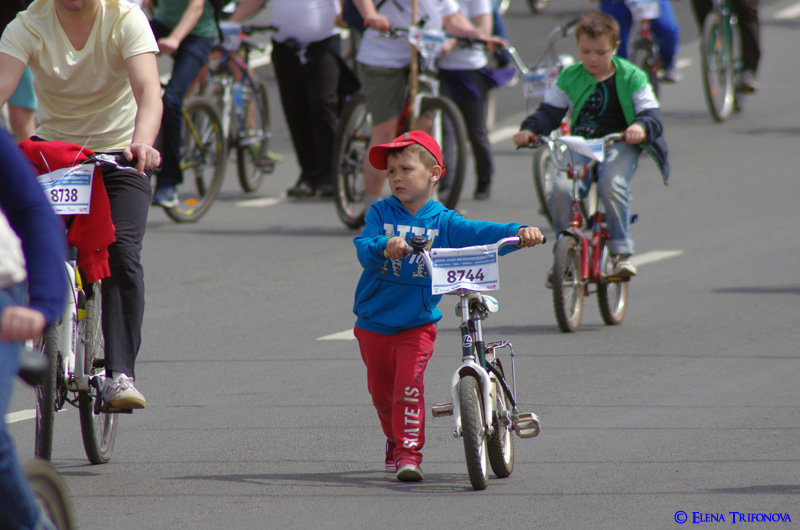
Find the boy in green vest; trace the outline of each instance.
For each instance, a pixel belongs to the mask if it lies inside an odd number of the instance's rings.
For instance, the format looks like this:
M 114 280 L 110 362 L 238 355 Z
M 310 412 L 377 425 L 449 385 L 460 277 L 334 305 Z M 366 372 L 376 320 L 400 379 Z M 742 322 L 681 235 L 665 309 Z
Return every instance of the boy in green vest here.
M 632 277 L 638 272 L 629 259 L 634 250 L 630 232 L 630 209 L 631 197 L 629 183 L 637 167 L 639 154 L 643 148 L 652 156 L 661 171 L 665 184 L 668 178 L 667 147 L 663 137 L 659 105 L 645 72 L 630 62 L 615 55 L 619 44 L 619 26 L 612 16 L 592 10 L 581 17 L 575 31 L 581 62 L 564 69 L 553 87 L 548 90 L 540 107 L 524 120 L 513 140 L 517 146 L 529 145 L 539 134 L 548 134 L 558 127 L 563 117 L 571 109 L 572 134 L 589 138 L 597 138 L 620 131 L 624 138 L 607 149 L 605 161 L 597 165 L 597 187 L 599 199 L 604 207 L 610 239 L 608 247 L 615 265 L 612 276 Z M 554 181 L 548 201 L 554 229 L 557 234 L 569 226 L 572 183 L 561 173 Z M 580 193 L 585 197 L 591 185 L 591 180 L 587 179 L 581 182 Z

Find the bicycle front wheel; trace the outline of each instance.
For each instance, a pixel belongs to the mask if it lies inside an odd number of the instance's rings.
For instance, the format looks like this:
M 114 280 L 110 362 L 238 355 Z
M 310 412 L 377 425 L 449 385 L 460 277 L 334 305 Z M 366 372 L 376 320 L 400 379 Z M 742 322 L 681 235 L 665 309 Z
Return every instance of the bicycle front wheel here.
M 495 388 L 494 397 L 495 401 L 493 423 L 494 432 L 488 437 L 488 458 L 493 472 L 499 478 L 505 478 L 511 475 L 514 465 L 514 449 L 512 427 L 508 415 L 511 410 L 510 399 L 499 382 L 495 378 Z M 501 374 L 503 368 L 499 367 Z
M 61 361 L 58 351 L 58 335 L 56 325 L 46 330 L 41 339 L 37 342 L 37 346 L 42 356 L 48 359 L 49 365 L 46 377 L 36 388 L 36 414 L 35 437 L 35 456 L 49 461 L 51 457 L 55 415 L 60 406 L 59 385 Z
M 178 188 L 179 205 L 165 210 L 168 216 L 176 222 L 195 222 L 207 213 L 221 188 L 225 173 L 226 144 L 219 115 L 213 106 L 202 98 L 191 98 L 184 103 L 184 118 L 180 157 L 180 164 L 184 174 L 184 181 Z
M 488 447 L 481 393 L 479 383 L 473 375 L 464 375 L 458 383 L 458 390 L 461 418 L 462 435 L 469 478 L 473 488 L 477 490 L 484 490 L 488 485 L 488 470 L 489 466 L 488 453 Z
M 547 199 L 551 194 L 554 181 L 564 173 L 553 164 L 548 148 L 543 147 L 536 150 L 533 159 L 533 178 L 535 190 L 540 206 L 539 213 L 546 218 L 551 227 L 554 227 Z M 585 224 L 587 224 L 591 214 L 599 205 L 595 186 L 589 190 L 588 196 L 580 200 L 580 209 Z M 558 157 L 566 156 L 567 147 L 560 143 L 557 147 L 559 152 Z
M 336 185 L 335 202 L 337 214 L 342 222 L 349 228 L 356 229 L 363 225 L 365 212 L 364 202 L 364 179 L 363 166 L 368 150 L 372 126 L 372 119 L 366 107 L 366 99 L 363 94 L 357 93 L 351 96 L 343 110 L 333 143 L 334 147 L 331 170 Z
M 559 328 L 564 332 L 570 332 L 576 330 L 579 326 L 582 316 L 584 292 L 585 287 L 582 278 L 582 256 L 580 243 L 574 236 L 564 235 L 557 240 L 552 277 L 554 311 Z
M 448 208 L 455 209 L 459 200 L 465 178 L 467 159 L 467 140 L 466 127 L 461 113 L 457 107 L 450 99 L 441 96 L 423 97 L 420 108 L 420 113 L 433 121 L 432 134 L 441 147 L 446 171 L 438 186 L 438 200 Z
M 701 42 L 701 64 L 703 75 L 703 84 L 706 102 L 713 119 L 718 122 L 724 121 L 730 114 L 733 108 L 734 90 L 734 80 L 730 36 L 726 34 L 722 18 L 718 12 L 711 12 L 706 17 L 703 26 Z
M 274 162 L 269 156 L 269 143 L 271 136 L 269 108 L 266 84 L 262 81 L 251 78 L 247 85 L 244 96 L 243 106 L 245 110 L 242 124 L 237 132 L 236 143 L 237 172 L 241 188 L 246 192 L 254 192 L 258 190 L 265 175 L 274 171 Z
M 117 429 L 117 414 L 99 411 L 95 409 L 101 389 L 93 387 L 86 391 L 81 391 L 78 398 L 80 421 L 84 447 L 87 457 L 92 464 L 103 464 L 110 460 L 113 450 Z M 83 320 L 78 322 L 79 335 L 84 345 L 84 373 L 92 377 L 101 376 L 105 370 L 105 358 L 104 341 L 101 324 L 102 302 L 101 283 L 98 281 L 91 285 L 86 300 L 86 312 Z
M 617 325 L 621 323 L 624 317 L 627 307 L 629 281 L 610 281 L 604 278 L 598 285 L 598 302 L 599 308 L 603 321 L 608 325 Z M 607 248 L 603 247 L 602 252 L 600 265 L 605 277 L 612 271 L 614 267 Z
M 48 519 L 57 530 L 71 530 L 77 527 L 73 508 L 67 486 L 61 477 L 47 461 L 37 459 L 26 463 L 25 470 L 34 497 L 41 508 L 44 517 Z

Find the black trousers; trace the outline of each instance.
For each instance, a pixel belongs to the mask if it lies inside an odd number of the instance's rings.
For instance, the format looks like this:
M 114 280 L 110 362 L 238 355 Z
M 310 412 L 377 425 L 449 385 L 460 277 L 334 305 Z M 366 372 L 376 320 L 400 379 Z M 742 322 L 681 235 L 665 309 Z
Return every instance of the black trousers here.
M 760 27 L 758 11 L 759 0 L 731 0 L 732 9 L 737 16 L 741 34 L 742 60 L 744 69 L 748 70 L 757 71 L 761 55 L 760 46 Z M 706 16 L 713 8 L 713 0 L 692 0 L 692 4 L 698 25 L 701 30 Z
M 338 124 L 338 91 L 340 71 L 338 56 L 341 38 L 337 35 L 301 48 L 294 43 L 288 41 L 284 43 L 273 41 L 272 61 L 278 83 L 282 106 L 301 171 L 300 179 L 305 181 L 313 187 L 332 183 L 330 171 L 333 138 Z
M 103 177 L 110 204 L 112 220 L 116 228 L 116 242 L 109 246 L 109 261 L 111 276 L 102 281 L 102 323 L 106 352 L 106 373 L 123 373 L 135 378 L 134 366 L 141 342 L 141 332 L 144 310 L 144 285 L 143 270 L 140 258 L 151 194 L 150 176 L 136 177 L 116 171 L 104 171 Z

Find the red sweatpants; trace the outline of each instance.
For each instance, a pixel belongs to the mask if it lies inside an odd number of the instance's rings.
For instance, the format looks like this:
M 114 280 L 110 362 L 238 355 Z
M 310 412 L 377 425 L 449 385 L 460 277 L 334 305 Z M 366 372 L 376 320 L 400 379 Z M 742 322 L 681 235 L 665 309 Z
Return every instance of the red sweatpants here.
M 431 323 L 390 335 L 385 335 L 355 327 L 354 333 L 359 343 L 361 355 L 367 369 L 368 387 L 384 433 L 388 441 L 395 444 L 394 456 L 396 460 L 407 457 L 419 464 L 423 458 L 421 452 L 425 439 L 424 371 L 432 354 L 437 332 L 435 324 Z

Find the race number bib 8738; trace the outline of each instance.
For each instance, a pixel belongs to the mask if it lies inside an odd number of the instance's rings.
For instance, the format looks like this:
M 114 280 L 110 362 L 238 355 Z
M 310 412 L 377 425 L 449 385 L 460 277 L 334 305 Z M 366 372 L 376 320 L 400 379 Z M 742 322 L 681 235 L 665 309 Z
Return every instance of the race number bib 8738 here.
M 90 210 L 91 185 L 95 164 L 83 164 L 72 167 L 63 168 L 38 176 L 39 181 L 56 213 L 60 215 L 88 214 Z
M 467 289 L 477 291 L 495 290 L 499 288 L 498 252 L 496 246 L 475 246 L 462 248 L 437 248 L 431 250 L 432 272 L 432 294 L 436 295 L 443 294 L 459 289 Z

